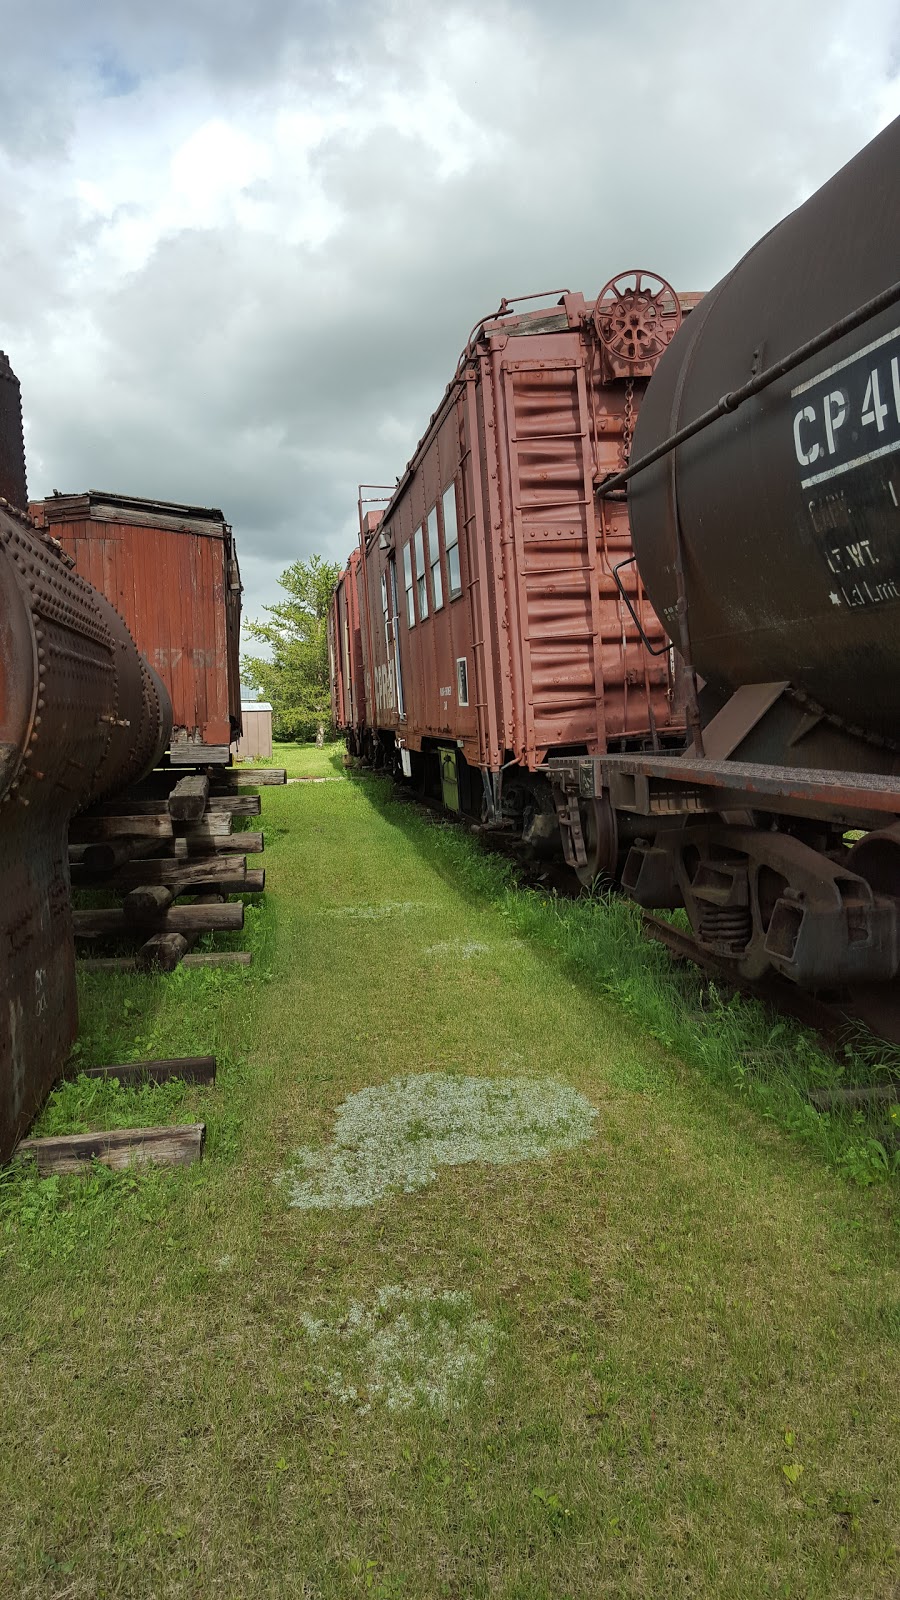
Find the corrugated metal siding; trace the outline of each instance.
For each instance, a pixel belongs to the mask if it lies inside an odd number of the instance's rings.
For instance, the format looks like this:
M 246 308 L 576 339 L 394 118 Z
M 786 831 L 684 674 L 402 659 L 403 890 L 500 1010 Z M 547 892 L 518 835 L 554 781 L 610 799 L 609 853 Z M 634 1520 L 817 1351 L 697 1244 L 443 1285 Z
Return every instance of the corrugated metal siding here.
M 597 509 L 593 493 L 591 422 L 584 358 L 535 349 L 536 360 L 503 359 L 501 401 L 507 432 L 515 576 L 518 594 L 524 714 L 516 736 L 530 765 L 554 747 L 576 745 L 598 753 L 617 740 L 651 738 L 672 724 L 668 665 L 649 656 L 615 586 L 612 567 L 632 554 L 626 508 L 618 506 Z M 622 385 L 597 385 L 594 408 L 601 421 L 597 449 L 603 470 L 618 468 L 625 398 Z M 648 634 L 662 640 L 663 630 L 638 595 Z M 508 351 L 521 351 L 525 341 L 509 341 Z M 633 569 L 625 569 L 634 589 L 638 585 Z M 550 347 L 549 337 L 529 342 Z
M 582 419 L 579 403 L 578 370 L 573 363 L 546 370 L 516 363 L 504 365 L 515 553 L 521 596 L 523 673 L 526 711 L 524 735 L 529 758 L 548 746 L 587 743 L 590 749 L 597 747 L 598 715 L 602 716 L 603 681 L 595 689 L 595 619 L 592 602 L 594 560 L 591 548 L 592 520 L 586 503 Z
M 574 747 L 595 753 L 629 743 L 652 745 L 661 734 L 678 737 L 684 724 L 674 701 L 668 653 L 650 655 L 617 589 L 612 569 L 632 554 L 626 505 L 594 500 L 594 471 L 613 473 L 621 465 L 626 407 L 632 402 L 635 415 L 647 380 L 624 381 L 605 370 L 590 335 L 555 312 L 553 331 L 484 335 L 459 384 L 451 388 L 385 514 L 381 536 L 366 536 L 361 631 L 368 664 L 371 646 L 369 721 L 416 749 L 426 740 L 458 743 L 470 763 L 496 769 L 510 757 L 534 768 L 553 750 Z M 445 545 L 440 545 L 444 606 L 408 626 L 403 583 L 403 553 L 451 480 L 456 484 L 462 595 L 450 602 Z M 383 615 L 381 583 L 393 549 L 399 585 L 398 625 L 407 715 L 399 714 Z M 620 574 L 651 642 L 662 644 L 666 635 L 643 595 L 634 565 Z M 464 655 L 468 663 L 469 705 L 458 705 L 454 663 Z
M 105 594 L 124 618 L 138 646 L 159 673 L 173 700 L 173 729 L 207 745 L 229 745 L 232 735 L 230 712 L 234 696 L 230 684 L 224 535 L 211 523 L 209 533 L 189 532 L 85 517 L 79 520 L 55 520 L 53 501 L 43 503 L 48 527 L 74 561 L 78 570 Z

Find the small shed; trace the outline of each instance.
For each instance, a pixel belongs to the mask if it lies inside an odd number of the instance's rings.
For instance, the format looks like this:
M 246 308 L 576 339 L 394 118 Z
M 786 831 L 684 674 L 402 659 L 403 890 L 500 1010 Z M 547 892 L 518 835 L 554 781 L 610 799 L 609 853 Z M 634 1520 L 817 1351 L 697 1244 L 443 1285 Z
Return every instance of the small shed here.
M 241 701 L 242 734 L 232 747 L 236 758 L 240 760 L 271 758 L 273 754 L 272 737 L 272 705 L 267 702 L 253 702 Z

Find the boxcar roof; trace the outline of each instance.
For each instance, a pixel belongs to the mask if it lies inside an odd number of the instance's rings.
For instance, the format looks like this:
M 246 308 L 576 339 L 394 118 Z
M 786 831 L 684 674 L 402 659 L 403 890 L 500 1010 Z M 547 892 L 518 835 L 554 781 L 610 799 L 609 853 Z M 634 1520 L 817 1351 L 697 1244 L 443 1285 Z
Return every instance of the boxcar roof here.
M 220 529 L 226 524 L 221 509 L 123 495 L 107 491 L 89 490 L 78 494 L 55 494 L 38 503 L 51 520 L 77 520 L 92 519 L 163 527 L 180 531 L 197 531 L 196 524 L 200 523 L 207 534 Z M 209 524 L 218 525 L 215 530 Z
M 460 358 L 456 374 L 447 386 L 439 404 L 383 511 L 378 513 L 379 519 L 387 521 L 393 515 L 423 451 L 442 420 L 446 408 L 459 383 L 461 366 L 468 355 L 473 354 L 478 344 L 496 334 L 518 337 L 568 331 L 571 327 L 568 311 L 560 301 L 557 305 L 521 312 L 510 310 L 499 311 L 476 324 L 469 341 Z M 688 315 L 704 297 L 704 291 L 677 291 L 682 311 Z M 366 548 L 371 547 L 376 529 L 365 525 Z M 584 302 L 585 307 L 593 306 L 596 301 Z

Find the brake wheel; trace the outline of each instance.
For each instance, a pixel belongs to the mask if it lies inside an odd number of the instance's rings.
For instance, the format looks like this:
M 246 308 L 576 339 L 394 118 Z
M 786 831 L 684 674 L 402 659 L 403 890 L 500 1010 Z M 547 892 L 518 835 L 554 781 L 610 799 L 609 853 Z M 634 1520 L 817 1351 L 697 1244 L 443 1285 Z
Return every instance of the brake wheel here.
M 642 269 L 635 269 L 618 275 L 604 286 L 596 300 L 593 313 L 593 324 L 601 344 L 617 360 L 636 366 L 654 362 L 667 347 L 681 323 L 682 313 L 678 295 L 665 279 Z

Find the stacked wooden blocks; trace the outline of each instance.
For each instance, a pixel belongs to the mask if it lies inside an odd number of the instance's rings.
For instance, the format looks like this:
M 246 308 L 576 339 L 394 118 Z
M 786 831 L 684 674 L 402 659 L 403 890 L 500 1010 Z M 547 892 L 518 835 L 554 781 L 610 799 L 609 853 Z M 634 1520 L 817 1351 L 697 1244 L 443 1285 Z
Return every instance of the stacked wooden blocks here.
M 244 920 L 244 904 L 226 897 L 263 891 L 266 871 L 248 867 L 247 857 L 263 851 L 262 832 L 234 831 L 234 818 L 260 815 L 260 795 L 240 793 L 241 789 L 286 782 L 284 768 L 222 768 L 180 776 L 165 768 L 111 803 L 99 805 L 73 819 L 68 839 L 72 887 L 101 889 L 122 901 L 119 906 L 74 910 L 75 937 L 79 941 L 126 937 L 139 941 L 135 955 L 92 959 L 81 964 L 96 970 L 172 970 L 178 965 L 249 964 L 252 956 L 246 951 L 190 953 L 202 933 L 213 930 L 241 930 Z

